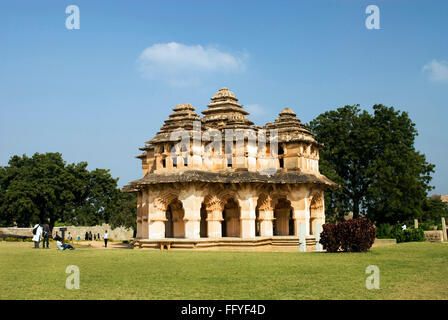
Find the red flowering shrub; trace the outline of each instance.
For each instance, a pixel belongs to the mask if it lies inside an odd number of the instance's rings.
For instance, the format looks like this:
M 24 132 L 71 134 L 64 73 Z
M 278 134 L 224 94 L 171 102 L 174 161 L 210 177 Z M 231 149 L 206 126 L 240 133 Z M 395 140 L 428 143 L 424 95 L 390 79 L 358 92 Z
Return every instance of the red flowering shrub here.
M 320 236 L 320 240 L 319 243 L 322 244 L 324 249 L 328 252 L 337 252 L 340 246 L 340 241 L 338 232 L 336 224 L 324 224 L 323 226 L 323 230 Z
M 360 218 L 356 219 L 353 219 L 336 224 L 323 224 L 323 231 L 320 237 L 320 242 L 327 251 L 328 252 L 336 252 L 340 249 L 346 252 L 365 252 L 373 245 L 376 235 L 376 231 L 374 225 L 366 218 Z
M 341 242 L 341 249 L 346 252 L 366 252 L 373 245 L 376 235 L 376 231 L 374 225 L 366 218 L 360 218 L 348 220 L 338 224 L 338 229 L 339 235 Z

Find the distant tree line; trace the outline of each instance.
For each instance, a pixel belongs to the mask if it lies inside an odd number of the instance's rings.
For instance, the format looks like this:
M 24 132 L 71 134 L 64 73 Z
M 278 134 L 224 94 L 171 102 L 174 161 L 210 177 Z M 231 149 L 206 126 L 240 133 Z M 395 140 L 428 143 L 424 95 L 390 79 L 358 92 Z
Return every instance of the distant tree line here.
M 365 216 L 377 224 L 386 223 L 394 224 L 408 222 L 414 219 L 434 220 L 448 213 L 447 206 L 440 201 L 428 198 L 428 192 L 433 188 L 430 184 L 435 166 L 427 162 L 425 156 L 416 150 L 414 144 L 417 131 L 407 113 L 381 105 L 374 105 L 372 114 L 367 111 L 361 111 L 358 104 L 339 108 L 321 114 L 310 123 L 310 128 L 318 140 L 325 145 L 320 154 L 320 169 L 323 174 L 340 185 L 339 189 L 326 192 L 326 215 L 328 219 L 340 222 L 347 213 L 352 212 L 354 218 Z
M 13 156 L 6 167 L 0 167 L 0 226 L 11 226 L 15 224 L 21 227 L 28 227 L 37 222 L 49 221 L 51 229 L 57 223 L 88 226 L 104 223 L 108 223 L 113 227 L 123 226 L 135 229 L 136 211 L 136 197 L 132 194 L 121 193 L 117 185 L 118 179 L 114 179 L 106 169 L 87 170 L 87 162 L 66 164 L 60 153 L 48 153 L 42 154 L 36 153 L 31 157 L 25 156 Z

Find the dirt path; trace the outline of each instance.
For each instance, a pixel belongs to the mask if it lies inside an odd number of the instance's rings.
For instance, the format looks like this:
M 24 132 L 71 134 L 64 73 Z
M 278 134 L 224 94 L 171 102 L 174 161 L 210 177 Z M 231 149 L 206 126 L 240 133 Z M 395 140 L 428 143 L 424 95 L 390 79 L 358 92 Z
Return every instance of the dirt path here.
M 97 249 L 130 249 L 134 248 L 132 246 L 128 244 L 124 244 L 120 242 L 108 242 L 107 248 L 104 247 L 104 241 L 74 241 L 70 244 L 85 245 L 90 245 L 92 248 Z

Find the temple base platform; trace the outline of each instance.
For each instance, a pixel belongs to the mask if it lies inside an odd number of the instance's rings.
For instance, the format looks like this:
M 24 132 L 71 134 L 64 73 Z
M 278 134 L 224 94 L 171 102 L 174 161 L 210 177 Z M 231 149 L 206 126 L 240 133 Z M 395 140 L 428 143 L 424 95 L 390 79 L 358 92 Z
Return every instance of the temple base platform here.
M 271 237 L 257 237 L 249 239 L 244 239 L 235 237 L 211 238 L 188 239 L 182 238 L 145 239 L 134 239 L 132 243 L 135 249 L 171 250 L 211 250 L 234 251 L 261 251 L 284 252 L 299 252 L 299 239 L 295 236 L 275 236 Z M 315 251 L 316 247 L 316 241 L 314 236 L 307 236 L 306 243 L 307 252 Z

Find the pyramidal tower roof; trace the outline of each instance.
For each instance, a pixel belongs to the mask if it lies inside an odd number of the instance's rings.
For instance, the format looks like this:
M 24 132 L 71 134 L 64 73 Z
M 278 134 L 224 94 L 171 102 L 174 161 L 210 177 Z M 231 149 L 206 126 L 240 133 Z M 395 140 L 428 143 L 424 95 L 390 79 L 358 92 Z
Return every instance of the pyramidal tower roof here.
M 317 144 L 319 144 L 314 138 L 312 134 L 303 123 L 299 120 L 294 112 L 289 108 L 285 108 L 279 113 L 279 117 L 272 123 L 267 123 L 265 126 L 266 129 L 277 129 L 279 141 L 308 141 Z
M 168 119 L 164 121 L 164 124 L 154 138 L 145 143 L 150 144 L 159 142 L 170 141 L 170 136 L 173 131 L 177 129 L 192 130 L 194 120 L 199 121 L 199 116 L 195 111 L 194 113 L 195 108 L 191 104 L 187 103 L 182 103 L 173 108 L 173 113 L 169 115 Z
M 247 128 L 254 124 L 249 120 L 246 117 L 249 113 L 242 108 L 233 92 L 226 88 L 221 88 L 212 99 L 206 110 L 202 111 L 205 116 L 201 119 L 205 128 L 214 128 L 218 129 L 227 128 Z

